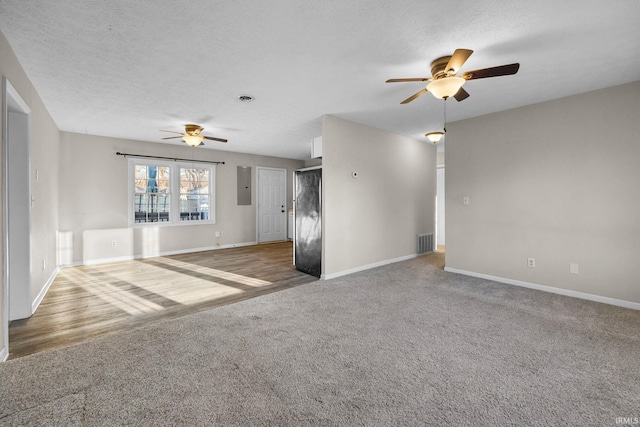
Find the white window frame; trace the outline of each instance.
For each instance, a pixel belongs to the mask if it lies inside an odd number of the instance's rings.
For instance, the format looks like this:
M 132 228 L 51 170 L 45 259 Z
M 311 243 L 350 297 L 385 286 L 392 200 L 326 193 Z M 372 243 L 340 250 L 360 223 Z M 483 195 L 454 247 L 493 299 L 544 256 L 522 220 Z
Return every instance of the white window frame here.
M 193 162 L 175 162 L 149 159 L 129 158 L 128 163 L 128 221 L 129 227 L 154 227 L 194 225 L 210 225 L 216 223 L 216 194 L 215 190 L 216 180 L 216 165 Z M 135 165 L 157 166 L 170 167 L 170 202 L 169 221 L 145 222 L 135 223 L 134 197 L 135 189 Z M 207 220 L 188 220 L 184 221 L 180 219 L 180 168 L 194 169 L 192 168 L 209 169 L 209 215 Z

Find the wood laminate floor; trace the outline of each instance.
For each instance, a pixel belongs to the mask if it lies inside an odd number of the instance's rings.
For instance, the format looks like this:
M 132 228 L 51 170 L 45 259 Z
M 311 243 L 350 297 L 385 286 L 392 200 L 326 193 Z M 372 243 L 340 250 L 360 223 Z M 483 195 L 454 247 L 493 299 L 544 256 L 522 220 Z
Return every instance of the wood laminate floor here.
M 316 281 L 315 277 L 296 271 L 292 263 L 292 242 L 275 243 L 105 264 L 63 268 L 58 275 L 36 312 L 31 318 L 11 322 L 9 328 L 9 359 L 78 343 L 103 335 L 133 328 L 161 319 L 174 318 L 218 306 Z

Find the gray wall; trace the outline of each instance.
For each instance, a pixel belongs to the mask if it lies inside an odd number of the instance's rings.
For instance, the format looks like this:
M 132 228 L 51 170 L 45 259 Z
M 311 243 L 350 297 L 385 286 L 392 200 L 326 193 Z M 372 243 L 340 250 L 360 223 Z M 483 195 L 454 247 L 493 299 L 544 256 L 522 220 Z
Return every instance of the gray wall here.
M 193 150 L 187 146 L 137 141 L 65 132 L 61 132 L 60 157 L 60 234 L 70 237 L 71 245 L 68 263 L 83 263 L 84 237 L 86 231 L 113 230 L 114 236 L 124 237 L 128 223 L 128 160 L 114 154 L 120 152 L 192 159 Z M 152 227 L 134 227 L 132 254 L 116 253 L 120 255 L 142 256 L 256 242 L 256 166 L 287 169 L 287 205 L 292 208 L 292 172 L 304 166 L 304 161 L 218 151 L 206 148 L 196 149 L 195 158 L 203 160 L 223 161 L 227 164 L 217 166 L 216 177 L 216 224 L 183 225 Z M 252 205 L 237 206 L 237 166 L 252 166 Z M 113 254 L 109 243 L 105 248 L 91 248 L 91 253 L 109 260 Z M 225 236 L 215 237 L 215 231 L 224 231 Z M 153 239 L 153 248 L 149 248 L 149 239 Z
M 417 234 L 434 233 L 436 181 L 436 147 L 431 144 L 330 116 L 324 116 L 323 124 L 323 276 L 331 277 L 366 267 L 415 255 L 417 247 Z M 358 172 L 358 178 L 352 178 L 352 172 Z
M 640 202 L 638 187 L 640 183 L 640 81 L 631 84 L 600 90 L 454 123 L 447 124 L 446 157 L 446 264 L 449 268 L 638 303 L 640 298 Z M 536 258 L 536 268 L 527 268 L 527 257 Z M 579 264 L 579 274 L 570 274 L 570 263 Z M 464 196 L 469 196 L 470 205 L 463 205 Z
M 32 196 L 36 200 L 31 212 L 31 296 L 34 301 L 52 279 L 56 269 L 56 235 L 58 219 L 58 159 L 59 131 L 39 96 L 3 35 L 0 32 L 0 75 L 7 78 L 30 108 L 31 160 L 31 170 Z M 6 291 L 5 284 L 3 279 L 0 291 L 0 319 L 6 320 L 4 296 Z M 0 347 L 6 340 L 6 324 L 0 328 Z M 0 133 L 4 136 L 4 117 L 0 123 Z M 42 269 L 42 259 L 46 260 L 47 267 Z M 39 173 L 39 180 L 35 179 L 36 169 Z M 0 260 L 3 252 L 2 244 L 0 245 Z M 6 349 L 0 348 L 0 354 Z M 0 219 L 3 212 L 0 208 Z M 0 205 L 4 199 L 0 197 Z

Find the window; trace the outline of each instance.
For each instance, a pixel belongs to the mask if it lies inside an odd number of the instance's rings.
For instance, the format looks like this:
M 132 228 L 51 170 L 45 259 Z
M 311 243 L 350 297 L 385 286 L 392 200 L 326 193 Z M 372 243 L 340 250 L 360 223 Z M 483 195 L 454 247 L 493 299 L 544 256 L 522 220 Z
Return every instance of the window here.
M 158 225 L 164 224 L 195 223 L 215 223 L 215 201 L 214 197 L 215 179 L 215 166 L 178 163 L 166 163 L 131 159 L 129 164 L 130 168 L 130 210 L 129 214 L 130 224 L 154 223 Z
M 170 189 L 170 168 L 166 166 L 134 164 L 134 222 L 139 223 L 166 221 L 170 221 L 170 202 L 171 198 Z
M 180 219 L 189 221 L 198 220 L 207 220 L 209 215 L 209 208 L 210 196 L 209 192 L 210 180 L 210 173 L 209 169 L 195 168 L 180 168 Z

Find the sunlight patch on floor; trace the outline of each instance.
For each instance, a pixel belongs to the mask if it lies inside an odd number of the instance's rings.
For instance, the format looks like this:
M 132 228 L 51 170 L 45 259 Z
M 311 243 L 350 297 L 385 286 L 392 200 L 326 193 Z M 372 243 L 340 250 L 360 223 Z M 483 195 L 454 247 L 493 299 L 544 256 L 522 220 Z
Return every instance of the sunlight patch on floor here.
M 255 287 L 260 287 L 270 285 L 273 283 L 271 282 L 246 276 L 206 267 L 184 262 L 168 258 L 157 258 L 156 262 L 198 273 L 206 274 L 206 275 L 248 286 Z
M 112 284 L 94 279 L 91 275 L 79 270 L 72 270 L 67 273 L 67 276 L 77 282 L 79 287 L 106 302 L 132 315 L 136 315 L 163 310 L 164 308 L 161 306 L 120 288 Z
M 136 287 L 183 305 L 190 305 L 231 295 L 242 293 L 242 290 L 215 281 L 199 278 L 177 271 L 150 264 L 137 263 L 135 270 L 128 270 L 115 271 L 110 267 L 106 267 L 101 273 L 112 279 L 129 282 Z M 100 266 L 93 266 L 94 270 L 100 271 Z

